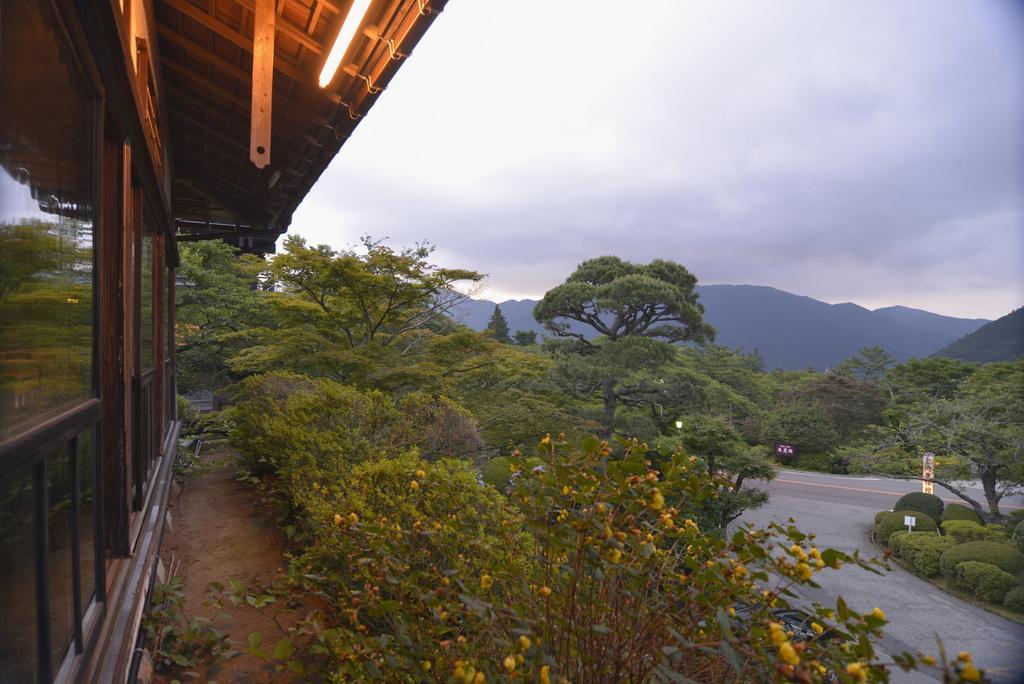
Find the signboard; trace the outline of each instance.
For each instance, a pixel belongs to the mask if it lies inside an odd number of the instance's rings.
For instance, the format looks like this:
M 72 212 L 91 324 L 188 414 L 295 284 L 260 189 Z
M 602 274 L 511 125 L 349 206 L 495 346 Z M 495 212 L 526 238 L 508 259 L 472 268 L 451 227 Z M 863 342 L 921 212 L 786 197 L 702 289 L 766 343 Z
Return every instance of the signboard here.
M 904 523 L 908 528 L 908 530 L 916 526 L 916 516 L 904 515 Z
M 794 445 L 776 442 L 774 445 L 774 454 L 781 460 L 785 462 L 789 462 L 795 459 L 796 449 Z
M 930 452 L 926 452 L 923 456 L 922 461 L 922 492 L 929 494 L 934 494 L 934 486 L 931 481 L 934 477 L 934 454 Z

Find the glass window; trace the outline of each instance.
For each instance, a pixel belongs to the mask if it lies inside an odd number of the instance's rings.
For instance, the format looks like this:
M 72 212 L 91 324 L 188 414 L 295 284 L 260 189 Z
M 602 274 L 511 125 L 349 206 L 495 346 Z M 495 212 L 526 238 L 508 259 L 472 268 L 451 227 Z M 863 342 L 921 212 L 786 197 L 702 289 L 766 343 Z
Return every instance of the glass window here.
M 95 532 L 97 507 L 96 496 L 96 468 L 93 431 L 90 429 L 77 436 L 77 462 L 79 482 L 79 501 L 78 526 L 80 557 L 80 581 L 82 601 L 81 611 L 83 616 L 95 593 L 96 585 L 96 558 L 95 551 L 96 539 Z
M 153 328 L 154 324 L 153 289 L 153 261 L 152 236 L 147 232 L 142 235 L 141 276 L 141 288 L 140 292 L 141 300 L 141 365 L 144 370 L 154 365 L 154 351 Z
M 33 492 L 31 471 L 27 471 L 0 489 L 0 607 L 0 682 L 30 682 L 35 680 L 37 646 L 35 574 L 33 531 Z
M 62 24 L 49 3 L 33 0 L 4 0 L 0 7 L 0 322 L 0 439 L 31 426 L 92 395 L 93 339 L 93 253 L 95 100 L 78 65 L 77 57 L 60 32 Z
M 49 599 L 52 659 L 55 672 L 72 638 L 74 621 L 74 602 L 72 578 L 73 569 L 72 556 L 72 474 L 67 445 L 57 449 L 48 459 L 48 518 L 47 522 L 49 565 Z

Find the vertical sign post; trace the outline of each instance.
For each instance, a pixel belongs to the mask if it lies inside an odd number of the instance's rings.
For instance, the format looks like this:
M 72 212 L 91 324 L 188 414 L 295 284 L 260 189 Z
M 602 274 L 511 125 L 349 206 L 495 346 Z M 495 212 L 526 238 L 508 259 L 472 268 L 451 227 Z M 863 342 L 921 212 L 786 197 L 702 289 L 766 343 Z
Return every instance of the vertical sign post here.
M 927 452 L 923 455 L 922 462 L 922 492 L 930 494 L 933 494 L 933 482 L 931 481 L 934 477 L 934 454 L 931 452 Z

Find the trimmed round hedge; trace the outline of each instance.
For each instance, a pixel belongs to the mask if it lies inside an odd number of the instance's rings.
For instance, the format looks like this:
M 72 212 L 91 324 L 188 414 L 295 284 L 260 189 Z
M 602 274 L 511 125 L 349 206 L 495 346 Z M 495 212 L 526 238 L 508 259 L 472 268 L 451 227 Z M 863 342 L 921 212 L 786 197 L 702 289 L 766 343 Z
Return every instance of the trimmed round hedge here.
M 954 520 L 969 520 L 975 522 L 980 525 L 983 522 L 976 512 L 971 508 L 960 504 L 953 503 L 946 506 L 941 517 L 943 521 Z
M 941 570 L 941 556 L 944 551 L 954 546 L 956 542 L 951 538 L 933 534 L 912 533 L 905 531 L 892 533 L 889 539 L 890 545 L 896 554 L 911 564 L 915 573 L 928 577 L 939 575 Z
M 957 545 L 943 552 L 941 559 L 941 567 L 943 575 L 952 578 L 956 576 L 956 565 L 966 561 L 977 561 L 991 564 L 1006 572 L 1014 575 L 1024 569 L 1024 555 L 1009 544 L 990 541 L 975 541 Z
M 952 538 L 958 543 L 965 543 L 973 541 L 1006 541 L 1006 537 L 1001 527 L 997 526 L 984 526 L 969 520 L 947 520 L 942 523 L 941 527 L 944 533 Z
M 1013 531 L 1011 537 L 1011 542 L 1018 551 L 1024 553 L 1024 519 L 1013 528 Z
M 1017 585 L 1016 577 L 989 563 L 974 561 L 966 561 L 956 565 L 956 582 L 961 586 L 972 591 L 978 598 L 995 603 L 1002 603 L 1009 591 Z
M 937 523 L 941 522 L 944 506 L 942 499 L 935 495 L 922 492 L 911 492 L 900 497 L 893 509 L 894 512 L 907 511 L 921 511 L 926 513 Z
M 875 540 L 884 544 L 889 544 L 889 537 L 895 532 L 908 530 L 904 524 L 904 515 L 913 515 L 916 519 L 916 524 L 913 530 L 915 533 L 924 532 L 937 532 L 936 522 L 927 514 L 919 511 L 906 510 L 897 512 L 885 512 L 876 517 L 878 521 L 875 527 Z
M 1009 591 L 1006 595 L 1003 602 L 1004 606 L 1019 613 L 1024 613 L 1024 586 L 1019 586 Z

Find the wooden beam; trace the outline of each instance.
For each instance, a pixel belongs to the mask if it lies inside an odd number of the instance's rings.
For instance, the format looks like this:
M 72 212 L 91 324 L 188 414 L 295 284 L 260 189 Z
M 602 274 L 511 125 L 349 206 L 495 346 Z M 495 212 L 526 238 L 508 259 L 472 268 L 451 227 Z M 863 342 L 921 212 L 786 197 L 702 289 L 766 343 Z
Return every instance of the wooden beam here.
M 211 30 L 223 36 L 251 53 L 253 41 L 186 0 L 162 0 L 165 4 L 196 21 Z M 318 55 L 324 53 L 324 47 L 303 30 L 281 18 L 276 25 L 276 30 L 292 38 Z M 237 4 L 250 11 L 254 10 L 254 0 L 243 0 Z
M 275 0 L 255 0 L 251 103 L 250 138 L 250 160 L 259 169 L 265 168 L 271 162 L 271 134 L 273 114 L 273 88 L 275 25 L 277 16 Z
M 240 68 L 235 64 L 180 33 L 160 24 L 156 29 L 161 37 L 169 40 L 188 52 L 202 58 L 227 73 L 249 83 L 251 79 L 251 74 Z M 318 87 L 315 74 L 307 74 L 302 72 L 281 59 L 276 59 L 274 65 L 275 70 L 297 83 L 301 84 L 309 90 L 329 99 L 333 104 L 340 104 L 341 100 L 340 96 L 336 93 L 323 90 Z M 252 53 L 252 43 L 243 39 L 247 46 L 238 46 L 248 53 Z M 228 40 L 234 44 L 238 44 L 233 40 Z
M 251 107 L 251 100 L 233 91 L 229 88 L 209 77 L 199 73 L 195 70 L 172 59 L 165 55 L 163 61 L 163 66 L 181 75 L 184 80 L 207 91 L 209 95 L 221 98 L 239 107 L 249 114 Z M 316 141 L 308 132 L 308 128 L 314 125 L 324 128 L 332 128 L 327 120 L 320 116 L 307 110 L 292 109 L 280 112 L 282 118 L 277 123 L 291 122 L 308 137 L 313 141 Z

